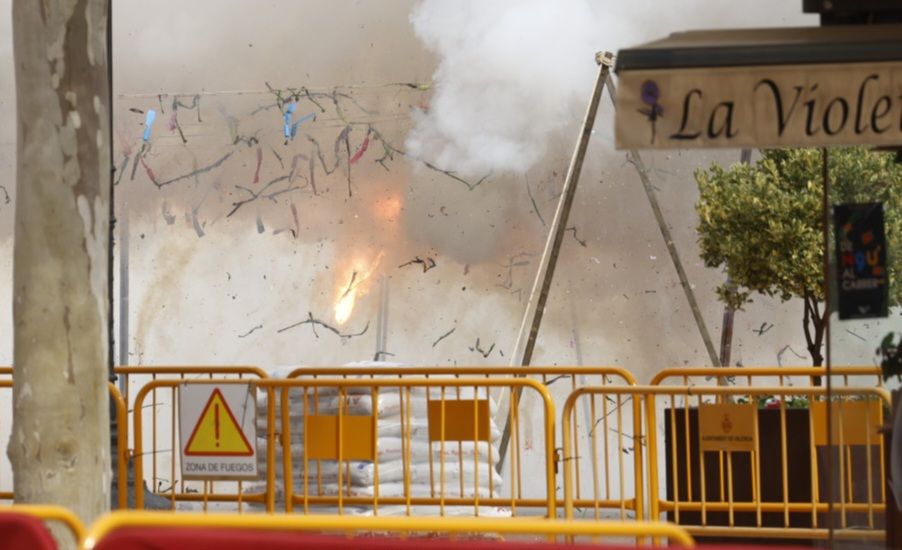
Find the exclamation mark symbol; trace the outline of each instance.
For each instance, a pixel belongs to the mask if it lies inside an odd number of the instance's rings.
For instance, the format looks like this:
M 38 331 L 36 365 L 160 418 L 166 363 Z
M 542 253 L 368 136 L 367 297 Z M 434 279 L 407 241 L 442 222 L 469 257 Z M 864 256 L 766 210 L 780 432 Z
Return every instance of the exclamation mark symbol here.
M 214 403 L 214 425 L 215 431 L 216 447 L 220 447 L 220 424 L 219 417 L 220 419 L 219 410 L 219 403 Z

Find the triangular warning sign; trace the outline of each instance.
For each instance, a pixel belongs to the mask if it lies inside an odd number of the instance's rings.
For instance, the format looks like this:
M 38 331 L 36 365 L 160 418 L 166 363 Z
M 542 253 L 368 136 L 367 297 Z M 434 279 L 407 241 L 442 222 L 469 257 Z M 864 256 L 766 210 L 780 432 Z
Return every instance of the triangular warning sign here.
M 184 452 L 185 456 L 251 456 L 255 453 L 248 441 L 219 389 L 215 388 L 200 415 L 199 419 L 190 436 Z

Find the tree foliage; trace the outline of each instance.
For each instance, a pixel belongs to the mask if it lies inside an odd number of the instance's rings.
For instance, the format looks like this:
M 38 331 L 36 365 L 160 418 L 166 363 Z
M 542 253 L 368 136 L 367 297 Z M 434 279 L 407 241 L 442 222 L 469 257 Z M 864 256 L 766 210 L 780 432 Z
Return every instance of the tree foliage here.
M 823 318 L 819 305 L 824 299 L 822 217 L 823 180 L 822 167 L 823 153 L 820 149 L 762 150 L 762 158 L 753 165 L 737 164 L 727 169 L 717 165 L 695 172 L 700 194 L 696 208 L 699 218 L 698 232 L 701 256 L 708 267 L 723 267 L 731 282 L 718 288 L 718 296 L 729 306 L 740 310 L 755 292 L 787 301 L 795 297 L 805 300 L 804 327 L 814 363 L 819 365 Z M 886 237 L 888 245 L 889 296 L 891 305 L 902 304 L 902 285 L 896 285 L 902 266 L 902 166 L 895 163 L 893 155 L 856 147 L 829 150 L 830 204 L 880 201 L 884 203 Z

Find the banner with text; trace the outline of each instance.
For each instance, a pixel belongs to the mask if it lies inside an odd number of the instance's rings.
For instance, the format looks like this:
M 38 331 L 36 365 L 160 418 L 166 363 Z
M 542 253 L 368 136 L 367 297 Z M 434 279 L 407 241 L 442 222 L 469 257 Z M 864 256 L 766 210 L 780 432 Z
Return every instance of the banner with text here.
M 887 255 L 884 228 L 884 216 L 882 203 L 861 203 L 834 205 L 834 219 L 838 296 L 838 311 L 840 320 L 879 317 L 886 317 L 888 313 L 888 290 Z

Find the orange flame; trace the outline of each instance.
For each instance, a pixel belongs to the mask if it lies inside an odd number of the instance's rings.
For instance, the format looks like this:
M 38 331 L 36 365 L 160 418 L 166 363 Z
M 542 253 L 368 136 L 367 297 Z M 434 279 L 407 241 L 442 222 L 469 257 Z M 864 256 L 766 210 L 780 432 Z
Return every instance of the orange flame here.
M 397 222 L 403 209 L 403 202 L 400 196 L 394 194 L 390 194 L 375 201 L 373 207 L 375 217 L 379 220 L 390 223 Z
M 372 275 L 376 272 L 385 252 L 380 252 L 372 262 L 368 262 L 364 259 L 359 257 L 353 260 L 345 271 L 342 284 L 338 289 L 334 305 L 334 319 L 340 325 L 346 323 L 350 318 L 355 307 L 357 298 L 366 294 L 370 288 Z

